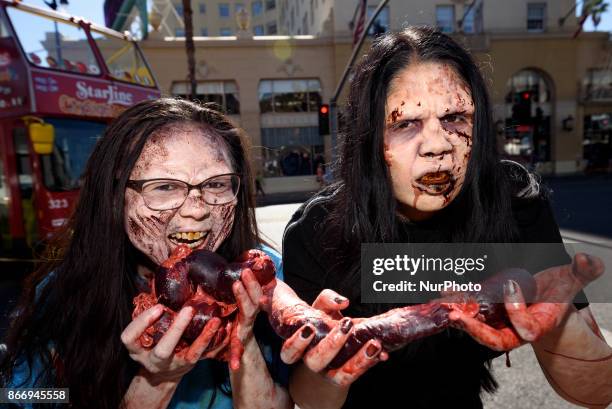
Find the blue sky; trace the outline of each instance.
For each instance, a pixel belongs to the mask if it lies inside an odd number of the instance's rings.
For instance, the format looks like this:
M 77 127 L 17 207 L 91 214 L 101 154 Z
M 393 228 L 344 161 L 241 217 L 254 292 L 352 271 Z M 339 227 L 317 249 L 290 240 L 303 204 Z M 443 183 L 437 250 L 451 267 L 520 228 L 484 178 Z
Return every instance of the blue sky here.
M 93 22 L 104 26 L 103 5 L 103 0 L 70 0 L 67 9 L 70 14 L 84 17 Z M 601 22 L 597 28 L 598 31 L 612 31 L 612 1 L 607 12 L 603 17 Z M 24 3 L 35 5 L 47 8 L 43 0 L 24 0 Z M 593 31 L 593 25 L 590 17 L 585 25 L 585 31 Z M 580 6 L 576 9 L 580 10 Z
M 67 7 L 67 12 L 73 15 L 83 17 L 97 24 L 104 26 L 103 0 L 68 0 L 69 4 Z M 22 3 L 29 4 L 43 8 L 48 8 L 48 7 L 43 0 L 24 0 Z M 59 0 L 56 1 L 59 5 Z

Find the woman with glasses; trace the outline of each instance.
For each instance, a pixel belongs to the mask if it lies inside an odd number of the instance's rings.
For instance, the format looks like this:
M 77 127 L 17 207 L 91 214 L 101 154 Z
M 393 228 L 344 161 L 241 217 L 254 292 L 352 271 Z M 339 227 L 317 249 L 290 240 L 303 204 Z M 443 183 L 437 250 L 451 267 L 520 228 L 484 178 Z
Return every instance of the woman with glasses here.
M 226 363 L 215 360 L 221 348 L 203 353 L 220 325 L 211 319 L 187 350 L 175 353 L 175 348 L 194 313 L 191 307 L 182 308 L 169 329 L 153 348 L 143 348 L 138 339 L 146 328 L 160 318 L 162 310 L 158 304 L 132 319 L 133 299 L 139 292 L 150 292 L 150 280 L 157 267 L 180 245 L 213 251 L 232 261 L 245 250 L 258 247 L 270 255 L 277 267 L 277 276 L 283 278 L 279 254 L 263 244 L 257 233 L 251 178 L 245 139 L 240 131 L 221 114 L 207 107 L 177 99 L 159 99 L 138 104 L 125 111 L 107 129 L 88 162 L 79 201 L 61 237 L 50 245 L 45 262 L 30 278 L 7 339 L 8 352 L 2 364 L 3 385 L 16 388 L 35 387 L 69 387 L 70 401 L 75 408 L 224 408 L 293 407 L 283 384 L 287 381 L 286 369 L 278 358 L 279 342 L 265 320 L 256 320 L 262 292 L 252 274 L 244 273 L 232 288 L 239 307 L 233 333 L 244 347 L 239 369 L 229 370 Z

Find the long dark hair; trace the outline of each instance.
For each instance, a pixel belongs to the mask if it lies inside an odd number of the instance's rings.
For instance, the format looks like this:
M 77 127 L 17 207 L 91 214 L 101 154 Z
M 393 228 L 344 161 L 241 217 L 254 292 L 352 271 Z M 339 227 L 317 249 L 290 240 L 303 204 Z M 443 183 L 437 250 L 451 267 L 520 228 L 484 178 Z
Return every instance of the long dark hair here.
M 338 163 L 336 167 L 338 178 L 327 226 L 325 230 L 336 255 L 343 254 L 354 260 L 352 252 L 359 250 L 359 242 L 396 242 L 399 236 L 396 211 L 397 205 L 391 186 L 390 175 L 384 159 L 384 124 L 386 100 L 390 84 L 400 71 L 413 62 L 437 62 L 450 65 L 469 87 L 475 107 L 472 151 L 463 188 L 453 202 L 442 211 L 454 241 L 469 242 L 510 241 L 514 236 L 508 187 L 497 150 L 497 143 L 493 129 L 489 98 L 484 81 L 476 65 L 469 54 L 451 38 L 429 27 L 412 27 L 399 32 L 388 33 L 376 39 L 371 48 L 355 68 L 345 113 L 345 124 L 342 136 Z
M 88 161 L 78 203 L 63 233 L 49 248 L 46 262 L 28 278 L 16 315 L 7 336 L 8 352 L 1 366 L 3 384 L 10 382 L 13 367 L 26 359 L 31 369 L 34 359 L 41 359 L 44 370 L 40 375 L 40 386 L 70 387 L 70 399 L 74 407 L 117 408 L 139 366 L 128 354 L 120 340 L 120 334 L 131 320 L 132 300 L 137 293 L 135 278 L 136 265 L 144 258 L 132 245 L 124 229 L 124 194 L 130 174 L 147 140 L 156 130 L 174 123 L 192 122 L 210 129 L 227 148 L 234 171 L 243 175 L 232 230 L 217 252 L 229 259 L 235 258 L 240 252 L 259 244 L 254 213 L 254 201 L 252 177 L 244 134 L 223 115 L 208 106 L 177 99 L 164 98 L 137 104 L 125 111 L 107 128 Z M 51 346 L 57 355 L 49 354 Z M 45 279 L 45 286 L 38 286 Z
M 376 39 L 371 48 L 355 68 L 345 111 L 338 162 L 335 164 L 338 180 L 326 193 L 328 214 L 321 232 L 325 253 L 332 266 L 325 285 L 331 288 L 343 288 L 350 300 L 355 300 L 360 287 L 359 270 L 360 244 L 369 242 L 388 243 L 410 240 L 410 231 L 399 218 L 389 172 L 384 156 L 384 134 L 386 101 L 390 85 L 400 72 L 412 63 L 427 62 L 443 63 L 452 67 L 469 88 L 474 104 L 473 144 L 463 187 L 455 199 L 435 215 L 433 223 L 444 229 L 450 242 L 508 242 L 517 239 L 517 229 L 512 216 L 511 198 L 513 186 L 510 175 L 518 172 L 512 164 L 500 160 L 491 114 L 490 102 L 485 83 L 477 66 L 467 51 L 449 37 L 429 27 L 411 27 L 399 32 L 388 33 Z M 471 370 L 477 374 L 481 387 L 491 392 L 498 386 L 489 372 L 490 360 L 484 365 L 472 362 Z M 357 304 L 353 304 L 346 313 L 360 316 L 380 313 L 399 305 L 379 304 Z M 414 342 L 403 353 L 408 355 L 417 353 L 422 342 Z

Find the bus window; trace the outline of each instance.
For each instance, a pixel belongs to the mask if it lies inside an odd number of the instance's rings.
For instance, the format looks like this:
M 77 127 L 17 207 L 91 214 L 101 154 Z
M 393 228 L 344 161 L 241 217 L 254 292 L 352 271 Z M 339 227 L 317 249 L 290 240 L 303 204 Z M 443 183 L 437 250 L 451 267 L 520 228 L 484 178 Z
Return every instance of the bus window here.
M 19 187 L 21 193 L 22 199 L 31 199 L 33 187 L 32 178 L 32 173 L 27 136 L 27 132 L 25 128 L 18 127 L 13 129 L 14 143 L 16 156 L 18 181 Z
M 27 132 L 26 128 L 18 127 L 13 129 L 13 137 L 16 157 L 18 182 L 21 198 L 21 203 L 23 214 L 25 233 L 26 231 L 26 243 L 31 246 L 37 239 L 36 217 L 33 204 L 33 183 L 31 162 L 27 137 Z
M 91 34 L 99 48 L 109 70 L 112 76 L 116 79 L 150 87 L 155 86 L 153 78 L 140 51 L 133 42 L 114 37 L 92 29 Z
M 105 128 L 104 124 L 88 121 L 44 118 L 46 122 L 52 124 L 55 129 L 54 149 L 50 155 L 40 155 L 44 184 L 50 191 L 62 191 L 78 189 L 80 185 L 80 179 L 84 171 L 88 159 L 96 143 L 101 136 Z
M 29 61 L 36 66 L 93 75 L 100 75 L 100 70 L 87 38 L 85 31 L 78 25 L 55 20 L 12 7 L 7 7 L 6 9 L 22 47 Z M 31 29 L 36 26 L 36 30 Z

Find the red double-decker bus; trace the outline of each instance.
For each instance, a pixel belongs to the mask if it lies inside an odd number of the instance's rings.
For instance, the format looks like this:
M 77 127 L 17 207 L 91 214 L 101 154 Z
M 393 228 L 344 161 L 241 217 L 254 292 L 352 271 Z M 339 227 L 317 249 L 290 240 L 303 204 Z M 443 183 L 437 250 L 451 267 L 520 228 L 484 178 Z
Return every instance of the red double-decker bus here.
M 77 197 L 81 176 L 90 153 L 109 121 L 129 106 L 140 101 L 159 97 L 160 93 L 155 80 L 137 44 L 127 36 L 75 17 L 22 4 L 16 1 L 0 0 L 0 259 L 31 257 L 31 249 L 65 222 Z

